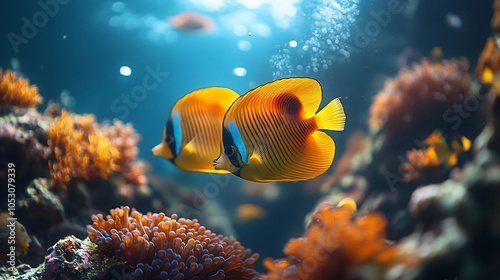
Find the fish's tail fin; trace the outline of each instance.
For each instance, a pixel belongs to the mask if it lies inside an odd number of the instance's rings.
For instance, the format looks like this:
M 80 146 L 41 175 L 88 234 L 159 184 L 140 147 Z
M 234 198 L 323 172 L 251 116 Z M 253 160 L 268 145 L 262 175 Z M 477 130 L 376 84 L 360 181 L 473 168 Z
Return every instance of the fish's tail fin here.
M 318 125 L 318 129 L 331 130 L 339 131 L 343 131 L 345 126 L 346 117 L 343 106 L 340 100 L 340 98 L 336 98 L 326 105 L 322 110 L 317 113 L 315 117 Z

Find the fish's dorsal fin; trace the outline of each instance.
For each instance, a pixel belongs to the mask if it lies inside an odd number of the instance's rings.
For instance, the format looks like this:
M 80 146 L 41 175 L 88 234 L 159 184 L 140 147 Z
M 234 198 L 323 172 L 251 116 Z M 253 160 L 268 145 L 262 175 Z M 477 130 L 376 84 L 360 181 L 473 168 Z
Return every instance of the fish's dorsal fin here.
M 205 106 L 209 108 L 208 104 L 222 106 L 220 107 L 225 108 L 223 114 L 229 107 L 239 96 L 236 92 L 228 88 L 220 87 L 209 87 L 197 90 L 196 90 L 186 95 L 186 98 L 183 99 L 183 104 L 186 103 L 193 102 L 195 99 Z
M 286 78 L 267 83 L 250 91 L 245 95 L 257 95 L 261 98 L 266 99 L 271 99 L 281 94 L 285 94 L 292 95 L 298 98 L 298 99 L 302 105 L 304 112 L 304 117 L 307 118 L 314 116 L 321 102 L 322 95 L 321 86 L 315 79 L 309 78 Z
M 329 103 L 322 109 L 317 113 L 315 118 L 317 123 L 318 129 L 330 130 L 339 131 L 343 131 L 345 126 L 346 117 L 343 106 L 340 100 L 340 98 L 336 98 Z
M 425 144 L 430 145 L 428 146 L 435 145 L 433 146 L 439 145 L 445 142 L 446 142 L 441 132 L 437 130 L 435 131 L 434 131 L 424 140 Z

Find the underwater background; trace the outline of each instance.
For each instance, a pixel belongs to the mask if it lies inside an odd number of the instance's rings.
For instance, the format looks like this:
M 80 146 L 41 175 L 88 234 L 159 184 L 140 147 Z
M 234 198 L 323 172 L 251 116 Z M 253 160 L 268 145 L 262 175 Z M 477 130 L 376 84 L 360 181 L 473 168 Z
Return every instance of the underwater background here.
M 497 125 L 498 94 L 495 51 L 482 53 L 488 38 L 496 38 L 493 1 L 359 0 L 194 0 L 94 1 L 42 0 L 5 2 L 0 14 L 0 67 L 3 71 L 1 84 L 0 177 L 7 187 L 11 163 L 15 163 L 17 231 L 15 266 L 29 264 L 13 271 L 9 262 L 8 229 L 2 228 L 0 249 L 3 277 L 58 279 L 121 279 L 113 273 L 124 267 L 126 277 L 152 279 L 158 275 L 137 264 L 150 264 L 158 255 L 130 260 L 122 246 L 110 250 L 100 238 L 114 240 L 104 221 L 90 217 L 125 205 L 144 214 L 150 212 L 194 219 L 213 232 L 232 237 L 261 257 L 237 255 L 244 262 L 207 272 L 200 279 L 454 279 L 499 279 L 498 250 L 491 252 L 479 240 L 486 240 L 493 250 L 500 248 L 499 207 L 480 208 L 498 202 L 500 181 L 495 176 L 491 195 L 479 190 L 478 201 L 467 201 L 467 185 L 478 173 L 478 182 L 490 175 L 480 173 L 486 166 L 500 168 L 494 156 L 478 160 L 481 149 L 500 153 L 492 132 L 475 142 L 483 129 Z M 235 176 L 185 172 L 161 157 L 154 157 L 150 150 L 159 143 L 172 107 L 181 97 L 197 89 L 216 86 L 227 87 L 241 94 L 263 84 L 285 77 L 314 77 L 322 86 L 324 104 L 341 96 L 347 118 L 344 132 L 327 132 L 337 143 L 336 159 L 327 173 L 308 182 L 255 184 Z M 118 251 L 116 260 L 90 272 L 78 267 L 61 269 L 61 259 L 53 256 L 58 250 L 77 251 L 77 246 L 92 246 L 91 241 L 105 253 L 89 252 L 106 259 Z M 407 253 L 438 240 L 446 240 L 443 250 L 420 258 Z M 84 153 L 90 154 L 90 171 L 65 170 L 59 161 L 82 162 Z M 309 253 L 321 248 L 326 249 L 327 261 L 315 259 L 310 271 L 301 267 Z M 357 203 L 357 212 L 344 213 L 337 203 L 348 196 Z M 52 246 L 70 234 L 87 242 L 83 245 L 72 239 L 73 249 Z M 478 105 L 461 115 L 455 106 L 477 95 Z M 8 71 L 36 86 L 43 102 L 25 85 L 16 85 Z M 316 236 L 329 236 L 328 242 L 297 244 L 299 236 L 312 241 Z M 9 188 L 3 188 L 0 211 L 10 210 L 8 199 Z M 467 231 L 471 228 L 483 228 L 473 223 L 480 217 L 488 224 L 481 233 Z M 241 266 L 245 269 L 222 276 L 216 271 Z M 116 147 L 119 161 L 105 160 Z M 419 199 L 435 197 L 437 202 L 419 204 Z M 111 216 L 121 217 L 130 210 L 118 209 Z M 414 195 L 414 191 L 428 186 L 437 188 Z M 459 260 L 458 253 L 467 255 L 471 247 L 480 248 Z M 464 171 L 467 164 L 473 167 L 476 161 L 478 170 Z M 456 199 L 439 205 L 444 196 Z M 498 198 L 483 203 L 482 196 Z M 64 155 L 72 152 L 76 155 L 69 160 Z M 172 274 L 161 279 L 179 279 Z M 476 143 L 469 149 L 465 140 Z M 452 230 L 453 237 L 442 236 Z

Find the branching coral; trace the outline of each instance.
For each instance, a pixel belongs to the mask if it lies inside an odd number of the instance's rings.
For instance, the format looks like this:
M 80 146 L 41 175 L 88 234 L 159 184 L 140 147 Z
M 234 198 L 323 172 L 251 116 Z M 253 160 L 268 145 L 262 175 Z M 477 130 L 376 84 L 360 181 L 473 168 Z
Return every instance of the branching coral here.
M 0 107 L 8 106 L 21 107 L 32 107 L 42 103 L 43 99 L 38 93 L 38 88 L 35 86 L 30 86 L 28 80 L 22 78 L 18 78 L 14 72 L 7 70 L 5 72 L 0 69 Z
M 393 79 L 387 81 L 384 87 L 375 97 L 370 110 L 369 126 L 373 130 L 383 129 L 385 134 L 389 137 L 389 142 L 403 141 L 407 139 L 415 139 L 417 133 L 429 133 L 437 127 L 447 127 L 443 114 L 456 104 L 460 104 L 465 98 L 471 95 L 471 79 L 467 72 L 469 65 L 465 60 L 454 60 L 433 64 L 424 59 L 420 64 L 414 64 L 410 69 L 404 69 Z
M 141 162 L 137 162 L 136 158 L 138 154 L 137 144 L 140 139 L 140 135 L 135 130 L 131 124 L 124 124 L 118 120 L 114 120 L 114 125 L 104 124 L 101 129 L 108 139 L 110 139 L 119 152 L 119 157 L 117 161 L 117 164 L 121 172 L 124 179 L 131 184 L 138 186 L 147 185 L 147 178 L 144 174 L 145 164 Z
M 217 235 L 199 224 L 196 219 L 192 220 L 180 218 L 175 214 L 168 218 L 164 213 L 153 214 L 149 213 L 144 215 L 135 210 L 128 207 L 121 207 L 113 210 L 104 218 L 102 214 L 92 216 L 93 225 L 87 226 L 89 238 L 92 242 L 98 245 L 99 249 L 122 258 L 129 264 L 136 267 L 134 274 L 137 279 L 150 279 L 154 277 L 161 279 L 256 279 L 258 274 L 253 268 L 258 256 L 242 246 L 239 242 L 234 239 Z
M 50 172 L 55 186 L 60 187 L 64 189 L 71 178 L 81 178 L 86 180 L 98 178 L 107 178 L 116 167 L 116 161 L 119 155 L 118 151 L 112 144 L 97 128 L 95 121 L 95 117 L 91 115 L 75 116 L 63 111 L 58 120 L 50 124 L 48 130 L 48 142 L 49 146 L 53 151 L 53 160 L 49 161 Z
M 262 280 L 285 279 L 307 279 L 311 280 L 326 279 L 345 279 L 355 265 L 373 261 L 382 264 L 386 263 L 392 258 L 393 250 L 386 248 L 385 239 L 385 230 L 386 222 L 384 218 L 377 214 L 372 214 L 352 220 L 352 207 L 331 208 L 325 205 L 315 213 L 313 220 L 304 237 L 290 240 L 284 251 L 287 257 L 283 259 L 274 261 L 270 259 L 264 260 L 264 265 L 270 271 Z

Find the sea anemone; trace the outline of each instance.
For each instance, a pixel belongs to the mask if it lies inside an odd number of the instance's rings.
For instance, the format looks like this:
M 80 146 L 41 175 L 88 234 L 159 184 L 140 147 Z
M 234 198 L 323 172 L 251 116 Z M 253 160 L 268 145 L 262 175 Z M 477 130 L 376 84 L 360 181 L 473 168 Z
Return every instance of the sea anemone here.
M 256 279 L 259 275 L 253 268 L 255 263 L 258 258 L 258 254 L 252 254 L 251 250 L 245 248 L 235 239 L 217 235 L 199 224 L 196 219 L 192 220 L 180 218 L 174 213 L 170 218 L 163 213 L 154 214 L 150 213 L 144 215 L 129 207 L 123 206 L 113 210 L 104 218 L 102 214 L 92 216 L 93 225 L 87 226 L 89 239 L 98 246 L 100 250 L 119 256 L 130 265 L 136 268 L 133 274 L 136 279 L 150 279 L 154 277 L 161 279 Z
M 39 95 L 37 86 L 30 86 L 29 81 L 22 78 L 18 78 L 14 72 L 7 70 L 4 72 L 0 68 L 0 107 L 8 106 L 19 107 L 33 107 L 43 102 L 43 98 Z
M 417 139 L 419 136 L 428 134 L 437 127 L 445 128 L 451 124 L 444 119 L 444 113 L 448 110 L 452 109 L 454 105 L 459 104 L 466 98 L 471 95 L 471 79 L 468 73 L 469 65 L 466 60 L 459 60 L 443 61 L 439 63 L 432 63 L 425 59 L 419 64 L 415 64 L 410 68 L 404 69 L 393 79 L 388 80 L 381 91 L 374 97 L 374 101 L 370 109 L 369 126 L 372 131 L 383 130 L 389 143 L 392 144 L 410 139 Z
M 387 249 L 385 242 L 385 231 L 386 221 L 380 214 L 371 214 L 352 220 L 353 210 L 350 206 L 335 208 L 325 205 L 314 214 L 313 219 L 304 237 L 290 240 L 284 250 L 286 258 L 278 260 L 264 259 L 264 265 L 270 272 L 263 276 L 263 280 L 284 279 L 307 279 L 311 280 L 324 279 L 345 279 L 355 265 L 371 262 L 376 262 L 380 264 L 388 264 L 395 252 L 391 249 Z

